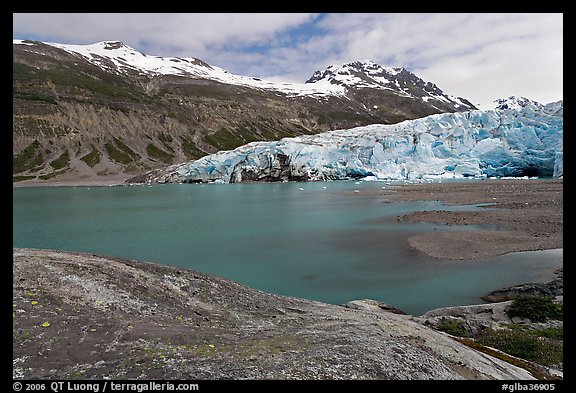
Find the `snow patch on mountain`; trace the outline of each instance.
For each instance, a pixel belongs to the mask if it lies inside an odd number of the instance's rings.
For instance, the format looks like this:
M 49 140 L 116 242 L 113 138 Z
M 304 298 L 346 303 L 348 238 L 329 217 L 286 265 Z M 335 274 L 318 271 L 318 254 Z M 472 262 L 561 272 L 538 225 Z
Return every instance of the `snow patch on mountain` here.
M 394 180 L 412 180 L 426 178 L 446 178 L 500 176 L 563 176 L 563 116 L 557 114 L 563 102 L 553 104 L 557 112 L 549 113 L 541 106 L 526 105 L 520 109 L 503 109 L 437 114 L 392 125 L 377 124 L 345 130 L 337 130 L 315 135 L 284 139 L 273 142 L 253 142 L 230 151 L 221 151 L 192 162 L 171 166 L 155 180 L 162 182 L 238 182 L 242 181 L 335 180 L 366 178 Z
M 495 105 L 495 109 L 500 109 L 504 110 L 508 109 L 517 110 L 521 110 L 528 106 L 533 106 L 534 108 L 541 109 L 544 107 L 541 103 L 529 99 L 525 97 L 509 96 L 511 97 L 494 100 Z
M 32 46 L 35 45 L 34 42 L 28 40 L 14 39 L 13 40 L 13 44 L 24 45 Z

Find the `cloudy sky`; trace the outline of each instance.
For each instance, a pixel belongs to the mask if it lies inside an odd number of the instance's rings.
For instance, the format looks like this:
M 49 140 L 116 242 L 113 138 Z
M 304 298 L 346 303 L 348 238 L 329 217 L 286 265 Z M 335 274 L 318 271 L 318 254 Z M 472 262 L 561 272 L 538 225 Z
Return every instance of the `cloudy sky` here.
M 369 59 L 383 66 L 403 66 L 427 81 L 435 83 L 448 94 L 464 97 L 481 108 L 491 108 L 495 99 L 514 95 L 523 96 L 545 103 L 563 99 L 563 15 L 557 13 L 531 14 L 340 14 L 257 13 L 183 14 L 126 14 L 29 14 L 13 14 L 13 38 L 75 44 L 87 44 L 107 40 L 118 40 L 147 54 L 161 56 L 195 57 L 235 73 L 279 81 L 303 82 L 317 70 L 322 70 L 329 66 L 357 60 Z

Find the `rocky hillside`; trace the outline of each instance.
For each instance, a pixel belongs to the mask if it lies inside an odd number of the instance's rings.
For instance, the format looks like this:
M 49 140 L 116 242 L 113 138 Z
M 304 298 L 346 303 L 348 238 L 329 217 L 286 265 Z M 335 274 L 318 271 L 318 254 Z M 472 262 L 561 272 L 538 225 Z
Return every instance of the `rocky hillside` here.
M 318 72 L 307 83 L 297 84 L 272 83 L 249 77 L 238 76 L 194 58 L 170 58 L 145 55 L 119 42 L 111 41 L 82 46 L 13 40 L 13 181 L 104 177 L 137 175 L 145 171 L 191 160 L 222 150 L 228 150 L 252 141 L 277 139 L 377 123 L 388 124 L 436 113 L 460 111 L 474 108 L 467 100 L 448 96 L 432 83 L 427 83 L 403 68 L 386 68 L 370 62 L 356 62 Z
M 445 334 L 418 323 L 410 316 L 374 309 L 355 309 L 269 294 L 230 281 L 183 269 L 87 254 L 25 249 L 13 249 L 13 378 L 90 379 L 448 379 L 535 379 L 528 371 L 471 348 Z

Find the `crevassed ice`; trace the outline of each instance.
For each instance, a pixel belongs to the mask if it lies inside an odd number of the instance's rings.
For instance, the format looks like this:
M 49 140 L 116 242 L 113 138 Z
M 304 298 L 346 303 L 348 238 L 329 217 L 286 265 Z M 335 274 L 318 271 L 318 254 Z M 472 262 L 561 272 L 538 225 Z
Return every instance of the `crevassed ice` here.
M 563 176 L 563 102 L 559 101 L 542 107 L 528 106 L 520 109 L 494 110 L 439 114 L 391 125 L 378 124 L 305 136 L 284 139 L 272 142 L 253 142 L 230 151 L 221 151 L 192 162 L 172 166 L 156 179 L 160 182 L 238 182 L 242 181 L 331 180 L 357 179 L 366 177 L 392 180 L 433 178 L 535 176 Z

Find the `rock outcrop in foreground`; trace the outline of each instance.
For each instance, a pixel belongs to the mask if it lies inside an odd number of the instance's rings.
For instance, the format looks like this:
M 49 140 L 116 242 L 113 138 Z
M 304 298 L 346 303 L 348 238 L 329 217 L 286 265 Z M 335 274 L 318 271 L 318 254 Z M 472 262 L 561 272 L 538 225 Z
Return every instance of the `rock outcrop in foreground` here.
M 210 379 L 534 379 L 527 371 L 470 348 L 442 333 L 417 323 L 411 316 L 366 309 L 354 309 L 265 293 L 231 281 L 179 268 L 87 254 L 25 249 L 13 249 L 13 378 Z

